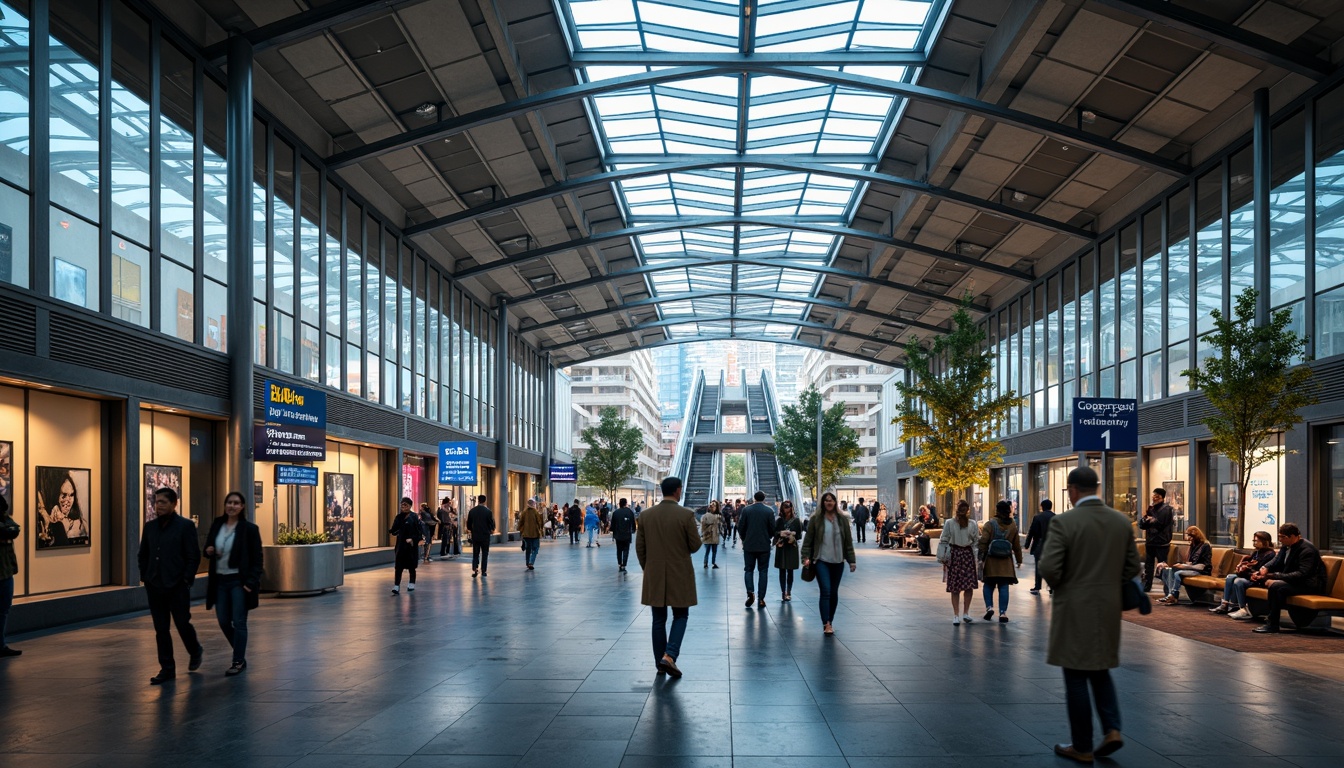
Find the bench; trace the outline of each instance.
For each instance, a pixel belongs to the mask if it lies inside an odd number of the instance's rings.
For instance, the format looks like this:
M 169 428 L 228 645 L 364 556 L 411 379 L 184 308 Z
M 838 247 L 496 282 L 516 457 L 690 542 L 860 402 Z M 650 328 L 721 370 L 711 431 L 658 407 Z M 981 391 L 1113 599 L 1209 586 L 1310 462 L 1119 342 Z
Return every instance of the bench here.
M 1322 561 L 1326 569 L 1326 582 L 1328 589 L 1326 594 L 1296 595 L 1289 598 L 1286 606 L 1291 620 L 1299 629 L 1307 627 L 1322 613 L 1344 613 L 1344 578 L 1339 578 L 1344 567 L 1344 557 L 1323 556 Z M 1251 587 L 1246 592 L 1248 599 L 1253 601 L 1251 609 L 1253 614 L 1260 615 L 1267 613 L 1268 589 L 1263 587 Z
M 1225 583 L 1226 576 L 1233 572 L 1243 557 L 1234 547 L 1214 547 L 1212 551 L 1213 573 L 1208 575 L 1187 576 L 1182 582 L 1190 596 L 1192 603 L 1220 602 Z M 1188 552 L 1188 546 L 1183 546 L 1175 562 L 1181 562 Z

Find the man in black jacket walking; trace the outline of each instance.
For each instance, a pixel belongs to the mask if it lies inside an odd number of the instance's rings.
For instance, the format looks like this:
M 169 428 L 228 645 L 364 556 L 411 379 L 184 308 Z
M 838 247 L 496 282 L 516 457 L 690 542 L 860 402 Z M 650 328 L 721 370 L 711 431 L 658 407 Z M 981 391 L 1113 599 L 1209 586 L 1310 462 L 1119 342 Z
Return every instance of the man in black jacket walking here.
M 743 547 L 745 582 L 747 593 L 746 606 L 750 607 L 754 599 L 759 607 L 764 608 L 767 588 L 771 549 L 773 544 L 775 514 L 773 508 L 764 503 L 765 493 L 758 490 L 754 496 L 754 503 L 743 508 L 738 516 L 737 528 Z M 757 590 L 753 591 L 752 570 L 758 571 Z
M 1276 557 L 1252 575 L 1251 580 L 1256 586 L 1265 586 L 1268 591 L 1268 616 L 1266 624 L 1253 630 L 1257 633 L 1280 633 L 1280 614 L 1289 597 L 1296 595 L 1322 593 L 1325 588 L 1325 569 L 1318 548 L 1301 536 L 1299 527 L 1294 524 L 1288 523 L 1280 526 L 1278 539 L 1282 545 Z
M 478 504 L 468 512 L 465 526 L 471 537 L 473 553 L 473 563 L 472 576 L 477 577 L 478 569 L 482 577 L 487 575 L 489 549 L 492 535 L 497 528 L 492 511 L 485 504 L 488 498 L 484 495 L 479 495 L 477 499 Z
M 155 633 L 160 671 L 149 680 L 153 686 L 175 678 L 175 663 L 169 623 L 174 624 L 189 654 L 189 670 L 196 671 L 202 664 L 203 650 L 190 619 L 190 588 L 194 581 L 201 557 L 196 528 L 191 521 L 177 514 L 178 494 L 174 489 L 164 487 L 154 492 L 154 506 L 156 519 L 143 527 L 138 559 L 141 580 L 145 587 Z
M 1143 575 L 1143 591 L 1151 591 L 1156 562 L 1167 562 L 1172 538 L 1174 522 L 1174 510 L 1165 500 L 1166 492 L 1164 488 L 1158 487 L 1153 490 L 1151 498 L 1152 503 L 1138 523 L 1138 527 L 1145 531 L 1145 563 Z
M 852 510 L 853 521 L 855 526 L 856 534 L 854 541 L 856 543 L 862 543 L 866 542 L 866 529 L 871 515 L 869 507 L 865 505 L 864 498 L 859 497 L 856 505 Z
M 627 499 L 621 498 L 617 510 L 612 514 L 609 525 L 616 547 L 619 571 L 626 573 L 630 547 L 636 528 L 636 517 L 633 511 L 628 505 Z
M 1044 499 L 1040 503 L 1040 511 L 1033 519 L 1024 545 L 1031 553 L 1035 562 L 1035 578 L 1034 587 L 1030 590 L 1030 594 L 1039 595 L 1042 583 L 1042 576 L 1038 567 L 1048 534 L 1050 522 L 1054 517 L 1052 500 Z

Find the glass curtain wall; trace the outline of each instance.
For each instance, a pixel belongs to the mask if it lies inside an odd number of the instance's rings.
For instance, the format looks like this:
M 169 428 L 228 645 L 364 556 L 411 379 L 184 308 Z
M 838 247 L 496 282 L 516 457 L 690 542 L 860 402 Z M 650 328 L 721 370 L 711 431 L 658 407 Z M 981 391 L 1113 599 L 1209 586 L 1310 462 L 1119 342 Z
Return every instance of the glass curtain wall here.
M 230 328 L 227 307 L 225 88 L 191 42 L 134 0 L 110 0 L 101 14 L 99 2 L 49 0 L 49 35 L 34 41 L 30 0 L 0 0 L 0 281 L 223 353 Z M 233 320 L 234 331 L 254 333 L 257 364 L 486 437 L 493 437 L 495 317 L 324 167 L 320 158 L 260 110 L 254 123 L 253 247 L 254 317 Z M 519 445 L 540 451 L 542 357 L 516 338 L 520 371 L 513 380 Z M 48 165 L 49 199 L 31 200 L 33 166 Z M 33 87 L 46 89 L 47 115 L 32 112 Z M 45 77 L 32 78 L 34 56 L 50 60 Z M 35 264 L 44 264 L 45 285 L 32 285 Z M 33 220 L 43 222 L 44 237 L 33 238 Z

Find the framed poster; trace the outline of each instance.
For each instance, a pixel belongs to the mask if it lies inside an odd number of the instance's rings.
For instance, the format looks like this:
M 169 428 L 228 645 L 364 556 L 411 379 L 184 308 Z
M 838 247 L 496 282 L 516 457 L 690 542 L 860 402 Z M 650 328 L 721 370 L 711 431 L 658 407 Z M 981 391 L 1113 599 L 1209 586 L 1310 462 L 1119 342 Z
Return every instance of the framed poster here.
M 179 495 L 179 514 L 186 514 L 183 508 L 182 467 L 178 466 L 146 464 L 144 469 L 145 519 L 146 523 L 157 518 L 154 509 L 154 493 L 161 488 L 171 488 Z
M 324 504 L 325 528 L 328 533 L 334 535 L 344 543 L 344 548 L 352 548 L 354 527 L 353 510 L 354 478 L 353 474 L 326 473 L 324 480 Z
M 1164 481 L 1162 486 L 1166 492 L 1165 502 L 1172 507 L 1175 524 L 1178 529 L 1183 529 L 1185 517 L 1184 481 Z
M 0 495 L 6 503 L 11 517 L 15 514 L 14 510 L 13 489 L 12 485 L 13 441 L 0 441 Z
M 1224 519 L 1236 519 L 1239 515 L 1238 503 L 1239 499 L 1239 486 L 1235 483 L 1224 483 L 1219 485 L 1219 497 L 1221 514 Z
M 91 470 L 84 468 L 39 467 L 35 468 L 36 529 L 37 533 L 36 546 L 38 550 L 72 547 L 91 547 L 90 524 L 93 514 L 90 486 Z
M 87 272 L 84 268 L 55 256 L 53 260 L 53 282 L 54 286 L 53 295 L 57 299 L 81 306 L 85 306 L 87 297 Z

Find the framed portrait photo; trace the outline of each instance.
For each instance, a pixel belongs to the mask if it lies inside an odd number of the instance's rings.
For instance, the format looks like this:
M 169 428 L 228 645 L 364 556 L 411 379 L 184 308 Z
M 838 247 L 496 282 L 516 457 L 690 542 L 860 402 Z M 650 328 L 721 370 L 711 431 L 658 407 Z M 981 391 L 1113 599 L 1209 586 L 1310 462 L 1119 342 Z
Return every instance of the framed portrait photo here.
M 184 509 L 181 466 L 146 464 L 144 470 L 145 518 L 146 522 L 156 519 L 154 508 L 154 493 L 161 488 L 170 488 L 179 495 L 179 513 L 186 515 Z
M 353 515 L 354 475 L 342 473 L 326 473 L 324 479 L 324 518 L 325 530 L 339 538 L 347 549 L 353 547 L 354 519 Z
M 35 512 L 36 548 L 40 550 L 91 546 L 91 523 L 94 511 L 90 491 L 91 470 L 83 468 L 47 467 L 35 467 Z
M 11 515 L 14 515 L 13 482 L 13 441 L 0 441 L 0 495 L 6 503 Z

